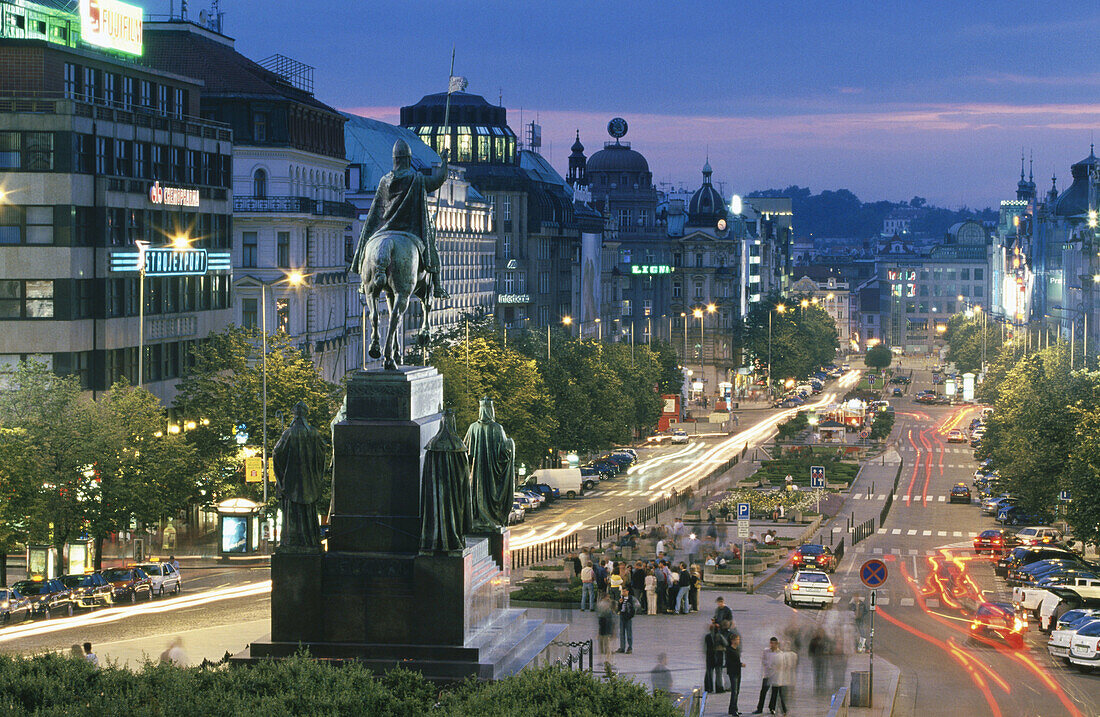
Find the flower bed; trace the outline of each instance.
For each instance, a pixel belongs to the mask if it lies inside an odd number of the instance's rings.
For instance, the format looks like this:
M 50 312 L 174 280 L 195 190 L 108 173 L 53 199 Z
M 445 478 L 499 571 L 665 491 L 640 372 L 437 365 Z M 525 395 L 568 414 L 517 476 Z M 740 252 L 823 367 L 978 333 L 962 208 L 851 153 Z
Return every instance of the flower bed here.
M 824 490 L 794 491 L 779 490 L 771 491 L 762 491 L 750 489 L 738 489 L 729 492 L 715 504 L 715 510 L 720 510 L 724 506 L 731 514 L 736 515 L 737 504 L 747 502 L 750 506 L 750 512 L 754 515 L 769 515 L 781 504 L 786 512 L 806 510 L 813 507 L 818 500 L 826 494 Z
M 510 597 L 512 601 L 532 602 L 579 603 L 581 596 L 581 583 L 579 577 L 574 577 L 567 586 L 563 581 L 556 581 L 544 576 L 536 576 L 521 584 L 520 588 L 511 592 Z

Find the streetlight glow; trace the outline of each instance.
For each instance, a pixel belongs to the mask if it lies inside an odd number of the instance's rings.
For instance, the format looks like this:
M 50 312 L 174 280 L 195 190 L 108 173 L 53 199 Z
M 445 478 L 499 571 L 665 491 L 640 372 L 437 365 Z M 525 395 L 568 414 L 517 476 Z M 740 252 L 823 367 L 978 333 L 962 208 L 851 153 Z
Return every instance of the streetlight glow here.
M 171 244 L 172 248 L 179 250 L 186 249 L 190 246 L 190 240 L 188 236 L 184 234 L 178 234 L 173 237 Z
M 781 313 L 785 312 L 786 308 L 787 307 L 783 304 L 777 304 L 775 308 L 777 312 Z
M 707 312 L 712 313 L 716 311 L 716 305 L 713 303 L 709 303 L 706 307 Z
M 702 318 L 703 314 L 703 310 L 699 308 L 695 308 L 694 310 L 693 308 L 693 316 L 696 318 Z
M 801 308 L 805 308 L 809 306 L 809 301 L 806 299 L 801 299 L 800 304 Z
M 567 315 L 562 318 L 562 323 L 567 326 L 571 325 L 572 321 L 572 317 Z
M 305 276 L 301 272 L 297 271 L 292 271 L 286 275 L 286 279 L 289 284 L 293 286 L 298 286 L 304 283 Z

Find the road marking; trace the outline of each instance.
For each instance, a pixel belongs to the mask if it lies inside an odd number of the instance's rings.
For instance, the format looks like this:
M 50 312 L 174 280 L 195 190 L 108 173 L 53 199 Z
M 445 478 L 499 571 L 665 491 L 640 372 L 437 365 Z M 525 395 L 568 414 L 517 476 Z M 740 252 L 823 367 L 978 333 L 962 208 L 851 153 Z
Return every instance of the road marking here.
M 886 495 L 884 494 L 880 494 L 877 498 L 879 501 L 883 501 L 886 499 Z
M 883 554 L 883 549 L 881 548 L 874 548 L 873 551 L 874 554 L 879 555 Z
M 909 549 L 908 553 L 910 557 L 911 556 L 917 556 L 919 553 L 919 551 L 915 549 Z
M 858 493 L 851 497 L 853 497 L 853 499 L 861 499 L 863 498 L 863 494 L 862 493 Z
M 940 608 L 940 601 L 934 598 L 926 599 L 925 605 L 930 608 Z
M 972 538 L 977 537 L 977 532 L 972 531 L 970 532 L 969 533 L 969 537 L 971 537 Z
M 917 534 L 917 530 L 913 529 L 909 529 L 906 534 L 909 536 L 914 536 Z
M 938 537 L 945 537 L 947 536 L 947 532 L 945 531 L 938 531 L 937 534 Z
M 946 502 L 946 496 L 942 495 L 938 496 L 938 502 Z
M 906 607 L 910 607 L 914 606 L 915 602 L 913 598 L 902 598 L 900 601 L 900 606 Z
M 931 536 L 932 532 L 931 530 L 924 530 L 922 534 L 924 536 Z
M 894 500 L 900 500 L 901 496 L 901 494 L 899 493 L 895 493 L 894 496 Z
M 876 602 L 880 605 L 888 605 L 890 601 L 890 597 L 879 597 Z
M 898 529 L 896 528 L 891 531 L 891 534 L 896 535 L 902 534 L 901 533 L 901 529 Z
M 887 533 L 887 529 L 883 528 L 879 528 L 877 532 L 879 534 L 885 534 Z
M 962 537 L 963 535 L 964 534 L 960 531 L 954 531 L 953 533 L 953 537 Z

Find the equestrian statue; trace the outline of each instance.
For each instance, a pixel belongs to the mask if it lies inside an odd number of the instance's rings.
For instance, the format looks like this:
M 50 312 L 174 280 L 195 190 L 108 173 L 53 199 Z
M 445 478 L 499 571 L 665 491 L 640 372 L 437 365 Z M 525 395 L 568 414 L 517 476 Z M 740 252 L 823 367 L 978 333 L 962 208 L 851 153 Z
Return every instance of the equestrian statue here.
M 385 357 L 384 369 L 397 370 L 397 333 L 412 296 L 419 298 L 423 306 L 423 319 L 417 341 L 425 346 L 430 338 L 430 315 L 432 300 L 450 298 L 441 283 L 435 228 L 428 210 L 428 195 L 443 185 L 448 175 L 447 155 L 444 151 L 441 166 L 435 167 L 426 175 L 411 167 L 411 147 L 399 137 L 393 148 L 394 169 L 381 178 L 375 196 L 361 232 L 351 266 L 361 276 L 360 297 L 368 306 L 372 331 L 369 355 L 373 358 Z M 389 325 L 384 348 L 380 347 L 378 333 L 378 300 L 384 290 L 389 310 Z

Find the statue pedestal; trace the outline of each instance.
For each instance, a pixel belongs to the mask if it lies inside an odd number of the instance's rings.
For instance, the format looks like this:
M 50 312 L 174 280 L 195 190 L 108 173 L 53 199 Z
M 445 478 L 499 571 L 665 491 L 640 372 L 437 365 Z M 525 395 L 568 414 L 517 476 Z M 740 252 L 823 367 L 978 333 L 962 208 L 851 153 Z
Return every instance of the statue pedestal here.
M 508 530 L 468 537 L 462 553 L 420 555 L 420 481 L 425 446 L 441 424 L 442 378 L 434 368 L 408 367 L 399 371 L 357 372 L 349 383 L 346 419 L 333 427 L 334 463 L 332 517 L 326 552 L 278 552 L 272 556 L 271 633 L 232 659 L 241 662 L 286 658 L 304 646 L 315 658 L 358 661 L 380 672 L 399 665 L 419 670 L 432 680 L 447 681 L 472 676 L 492 680 L 549 659 L 566 626 L 527 618 L 525 610 L 509 609 Z

